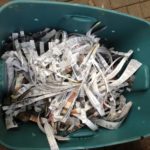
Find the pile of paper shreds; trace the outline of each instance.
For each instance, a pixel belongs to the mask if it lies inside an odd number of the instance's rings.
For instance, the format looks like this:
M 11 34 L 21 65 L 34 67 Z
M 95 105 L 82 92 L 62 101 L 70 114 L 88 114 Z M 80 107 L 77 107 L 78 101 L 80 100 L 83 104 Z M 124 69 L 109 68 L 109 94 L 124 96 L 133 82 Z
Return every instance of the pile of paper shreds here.
M 46 134 L 49 144 L 52 150 L 59 150 L 56 140 L 65 141 L 70 139 L 66 136 L 70 133 L 85 126 L 94 131 L 98 129 L 98 126 L 110 129 L 117 129 L 126 117 L 132 105 L 132 102 L 126 102 L 126 98 L 122 94 L 125 90 L 129 90 L 134 78 L 133 77 L 134 73 L 138 70 L 141 65 L 141 63 L 134 59 L 129 58 L 134 51 L 122 52 L 114 51 L 114 49 L 108 49 L 100 44 L 100 38 L 95 36 L 93 33 L 93 29 L 99 25 L 98 21 L 85 35 L 74 33 L 69 34 L 65 31 L 46 28 L 45 30 L 35 33 L 25 34 L 23 30 L 18 33 L 12 33 L 12 36 L 4 44 L 4 46 L 7 51 L 1 57 L 6 63 L 8 75 L 8 86 L 9 96 L 4 104 L 2 108 L 5 113 L 5 120 L 7 129 L 18 127 L 17 121 L 29 121 L 36 122 L 41 130 Z

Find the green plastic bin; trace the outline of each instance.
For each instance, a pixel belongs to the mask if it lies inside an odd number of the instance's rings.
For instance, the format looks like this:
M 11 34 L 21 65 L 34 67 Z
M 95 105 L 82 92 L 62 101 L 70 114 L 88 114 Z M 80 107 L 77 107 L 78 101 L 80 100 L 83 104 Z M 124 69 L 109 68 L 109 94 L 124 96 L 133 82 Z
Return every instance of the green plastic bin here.
M 150 23 L 140 19 L 123 14 L 114 11 L 108 10 L 87 6 L 76 4 L 56 2 L 23 0 L 21 1 L 14 1 L 5 5 L 0 8 L 0 41 L 5 40 L 12 32 L 23 30 L 26 32 L 33 31 L 37 31 L 47 27 L 66 30 L 69 32 L 78 32 L 85 33 L 95 22 L 100 20 L 102 24 L 107 26 L 106 30 L 95 33 L 102 38 L 104 43 L 109 46 L 114 46 L 117 50 L 126 51 L 130 49 L 134 49 L 134 56 L 132 56 L 144 64 L 136 74 L 135 82 L 133 86 L 133 91 L 127 94 L 126 93 L 127 98 L 133 102 L 133 107 L 128 117 L 120 128 L 116 130 L 108 130 L 101 128 L 98 131 L 94 132 L 84 128 L 70 135 L 71 140 L 67 142 L 59 142 L 60 149 L 66 150 L 71 149 L 78 149 L 102 147 L 112 145 L 128 142 L 140 139 L 144 137 L 148 137 L 150 134 L 150 95 L 149 82 L 150 52 Z M 38 129 L 37 125 L 27 123 L 14 130 L 6 131 L 4 121 L 1 113 L 0 118 L 0 143 L 10 149 L 23 150 L 48 150 L 49 146 L 45 135 Z M 4 62 L 0 61 L 0 102 L 2 103 L 6 92 L 7 80 Z M 3 53 L 1 48 L 1 53 Z

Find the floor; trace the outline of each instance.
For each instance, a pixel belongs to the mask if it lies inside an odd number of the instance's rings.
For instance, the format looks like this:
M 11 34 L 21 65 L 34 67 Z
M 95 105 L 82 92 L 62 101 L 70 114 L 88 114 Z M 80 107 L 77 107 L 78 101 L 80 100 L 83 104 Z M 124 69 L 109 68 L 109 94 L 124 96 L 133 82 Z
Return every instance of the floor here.
M 71 2 L 78 3 L 86 4 L 98 7 L 102 7 L 104 8 L 116 10 L 124 13 L 128 13 L 128 14 L 143 18 L 149 21 L 150 21 L 150 0 L 71 0 Z M 126 150 L 130 149 L 135 150 L 150 150 L 150 138 L 146 138 L 137 141 L 124 144 L 122 144 L 114 146 L 103 148 L 97 149 L 93 149 L 96 150 Z M 0 5 L 5 3 L 5 2 L 9 0 L 0 0 Z M 0 150 L 6 150 L 8 149 L 4 148 L 0 147 Z
M 117 145 L 109 147 L 98 149 L 97 150 L 150 150 L 150 138 L 147 138 L 137 141 L 124 144 Z M 95 150 L 97 149 L 93 149 Z

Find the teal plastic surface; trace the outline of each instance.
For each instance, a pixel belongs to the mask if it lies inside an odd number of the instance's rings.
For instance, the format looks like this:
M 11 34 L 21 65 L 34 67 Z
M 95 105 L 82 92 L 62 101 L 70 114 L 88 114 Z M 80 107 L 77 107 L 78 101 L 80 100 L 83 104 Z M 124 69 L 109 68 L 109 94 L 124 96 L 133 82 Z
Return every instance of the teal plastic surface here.
M 95 148 L 100 147 L 133 141 L 150 135 L 150 106 L 149 71 L 150 63 L 149 59 L 150 55 L 150 23 L 143 20 L 113 11 L 87 6 L 76 4 L 60 3 L 56 2 L 20 0 L 20 1 L 12 2 L 1 7 L 0 12 L 0 41 L 5 39 L 13 32 L 23 30 L 26 32 L 34 32 L 48 27 L 66 30 L 69 32 L 77 32 L 84 33 L 89 30 L 90 26 L 97 21 L 101 21 L 102 25 L 106 25 L 107 29 L 100 32 L 95 33 L 102 38 L 104 43 L 107 45 L 115 47 L 117 50 L 126 51 L 130 49 L 134 50 L 133 58 L 135 58 L 143 63 L 143 65 L 136 75 L 133 87 L 133 91 L 127 94 L 126 93 L 127 98 L 133 102 L 133 107 L 127 119 L 119 129 L 113 131 L 107 130 L 102 128 L 96 132 L 92 132 L 88 129 L 84 128 L 70 135 L 71 140 L 67 142 L 60 142 L 59 145 L 62 150 L 72 149 Z M 0 121 L 0 143 L 11 149 L 22 150 L 32 149 L 33 150 L 48 150 L 49 148 L 47 140 L 45 136 L 38 128 L 36 124 L 23 124 L 17 130 L 6 131 L 3 119 L 1 116 Z M 1 72 L 0 83 L 0 91 L 2 95 L 4 93 L 6 84 L 5 79 L 5 70 L 1 62 L 0 65 Z M 2 48 L 0 52 L 3 52 Z
M 1 103 L 3 98 L 7 93 L 8 89 L 7 91 L 7 72 L 6 65 L 4 61 L 0 59 L 0 105 Z

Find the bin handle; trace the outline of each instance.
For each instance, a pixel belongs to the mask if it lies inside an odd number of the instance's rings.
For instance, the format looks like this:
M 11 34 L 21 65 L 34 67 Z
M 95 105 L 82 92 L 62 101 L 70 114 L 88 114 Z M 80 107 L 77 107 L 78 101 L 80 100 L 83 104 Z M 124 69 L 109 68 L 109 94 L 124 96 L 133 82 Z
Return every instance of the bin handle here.
M 82 128 L 82 130 L 79 130 L 72 133 L 70 135 L 71 138 L 86 138 L 87 136 L 87 138 L 95 135 L 95 131 L 93 131 L 88 128 Z M 96 132 L 97 132 L 97 131 L 96 130 Z

